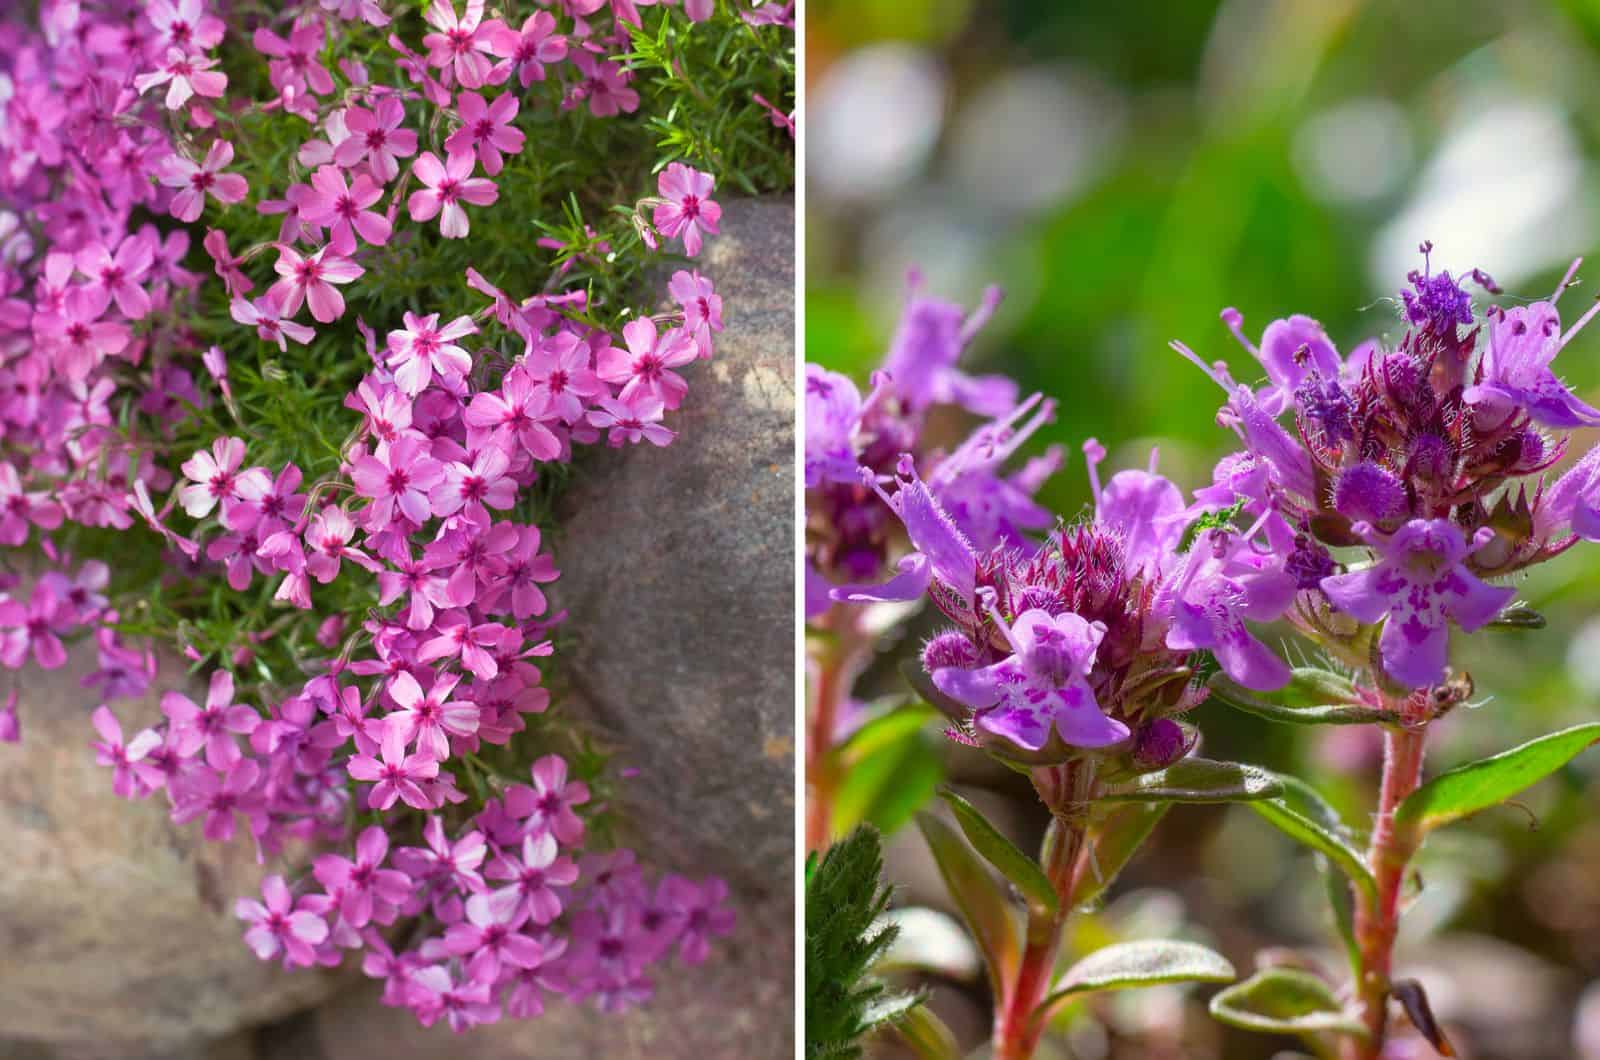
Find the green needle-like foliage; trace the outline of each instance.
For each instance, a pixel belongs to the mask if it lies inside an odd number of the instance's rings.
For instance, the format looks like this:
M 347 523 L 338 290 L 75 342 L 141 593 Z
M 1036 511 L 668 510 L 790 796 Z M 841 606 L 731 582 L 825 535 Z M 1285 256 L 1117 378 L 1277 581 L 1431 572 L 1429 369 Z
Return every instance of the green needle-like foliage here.
M 880 834 L 870 826 L 861 826 L 819 858 L 814 854 L 808 859 L 806 882 L 806 929 L 805 1054 L 808 1060 L 845 1060 L 862 1056 L 862 1038 L 921 1001 L 914 995 L 894 995 L 870 971 L 898 935 L 898 927 L 876 923 L 890 902 L 891 890 L 880 881 L 883 866 Z

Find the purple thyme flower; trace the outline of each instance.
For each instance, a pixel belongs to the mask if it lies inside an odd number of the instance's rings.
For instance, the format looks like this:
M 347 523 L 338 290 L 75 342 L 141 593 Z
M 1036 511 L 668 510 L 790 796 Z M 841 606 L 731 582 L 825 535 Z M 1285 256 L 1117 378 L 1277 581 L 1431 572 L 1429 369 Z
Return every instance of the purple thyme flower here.
M 1017 402 L 1017 384 L 1002 376 L 971 377 L 954 367 L 964 349 L 992 315 L 1002 296 L 999 288 L 988 288 L 978 309 L 969 316 L 961 306 L 925 296 L 922 275 L 914 270 L 908 277 L 908 299 L 882 368 L 894 379 L 896 392 L 912 412 L 920 412 L 934 404 L 956 404 L 980 416 L 1002 416 Z
M 1279 619 L 1292 602 L 1297 590 L 1296 578 L 1285 570 L 1285 556 L 1269 547 L 1256 547 L 1255 539 L 1268 515 L 1242 534 L 1220 528 L 1203 531 L 1186 554 L 1185 566 L 1172 589 L 1172 625 L 1166 637 L 1166 647 L 1181 651 L 1204 649 L 1212 651 L 1225 673 L 1245 687 L 1265 691 L 1282 687 L 1290 677 L 1289 665 L 1248 631 L 1244 621 L 1269 622 Z
M 1020 614 L 1009 628 L 993 604 L 992 590 L 983 591 L 992 620 L 1015 653 L 997 663 L 974 669 L 947 667 L 933 671 L 932 681 L 945 695 L 975 710 L 975 725 L 1029 750 L 1040 750 L 1048 740 L 1053 726 L 1068 746 L 1093 748 L 1115 744 L 1129 737 L 1128 726 L 1101 713 L 1087 679 L 1107 627 L 1098 622 L 1091 623 L 1071 612 L 1054 617 L 1044 610 L 1032 609 Z
M 1537 423 L 1560 429 L 1600 426 L 1600 411 L 1579 400 L 1550 368 L 1551 361 L 1600 310 L 1600 302 L 1591 308 L 1563 335 L 1559 318 L 1554 299 L 1508 310 L 1492 309 L 1488 346 L 1479 366 L 1479 381 L 1465 390 L 1462 397 L 1483 412 L 1505 421 L 1522 409 Z
M 1431 686 L 1445 675 L 1449 619 L 1469 633 L 1489 623 L 1514 596 L 1514 588 L 1489 586 L 1466 569 L 1465 559 L 1495 536 L 1487 527 L 1479 530 L 1470 545 L 1459 528 L 1447 519 L 1411 520 L 1386 539 L 1367 523 L 1354 527 L 1379 556 L 1378 562 L 1362 570 L 1323 579 L 1322 588 L 1335 605 L 1364 623 L 1387 619 L 1379 644 L 1385 670 L 1399 682 L 1417 688 Z

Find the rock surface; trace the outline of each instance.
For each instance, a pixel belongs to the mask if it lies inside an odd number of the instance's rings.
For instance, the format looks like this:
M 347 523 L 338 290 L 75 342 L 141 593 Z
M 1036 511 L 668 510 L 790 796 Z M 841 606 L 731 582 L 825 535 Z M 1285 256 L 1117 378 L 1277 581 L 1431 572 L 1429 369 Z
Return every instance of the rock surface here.
M 645 846 L 660 864 L 719 874 L 740 886 L 788 893 L 793 861 L 794 694 L 794 215 L 792 201 L 725 202 L 721 237 L 711 240 L 698 267 L 724 296 L 726 324 L 712 360 L 683 369 L 691 388 L 672 424 L 679 438 L 665 451 L 641 445 L 588 460 L 563 502 L 567 510 L 555 549 L 563 573 L 554 593 L 572 613 L 563 670 L 590 711 L 626 751 L 618 763 L 640 771 L 622 790 Z
M 94 764 L 89 717 L 98 700 L 76 682 L 93 662 L 93 649 L 80 646 L 67 667 L 52 672 L 27 670 L 22 702 L 24 741 L 0 749 L 0 1055 L 59 1056 L 66 1060 L 155 1056 L 300 1010 L 332 994 L 337 984 L 329 975 L 285 972 L 259 960 L 242 944 L 240 924 L 231 913 L 233 897 L 258 891 L 261 872 L 248 837 L 223 846 L 203 841 L 198 826 L 172 825 L 164 796 L 133 803 L 113 796 L 109 771 Z M 117 712 L 128 734 L 159 719 L 158 690 L 137 703 L 118 703 Z M 169 687 L 185 669 L 176 657 L 163 660 L 161 688 Z

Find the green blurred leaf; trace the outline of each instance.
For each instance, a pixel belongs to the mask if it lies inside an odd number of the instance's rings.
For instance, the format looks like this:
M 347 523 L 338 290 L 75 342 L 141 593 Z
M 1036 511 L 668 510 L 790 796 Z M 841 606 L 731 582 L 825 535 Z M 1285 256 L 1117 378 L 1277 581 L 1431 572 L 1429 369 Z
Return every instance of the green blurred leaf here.
M 918 813 L 915 819 L 934 856 L 943 881 L 961 913 L 985 961 L 993 996 L 1002 997 L 1006 985 L 1013 979 L 1020 959 L 1019 931 L 1016 919 L 1004 893 L 983 863 L 957 833 L 942 821 L 929 813 Z
M 1274 774 L 1250 765 L 1191 757 L 1181 760 L 1164 770 L 1142 775 L 1128 782 L 1108 787 L 1099 797 L 1109 801 L 1158 801 L 1200 803 L 1245 801 L 1277 797 L 1282 794 L 1283 784 Z
M 1260 816 L 1293 839 L 1321 853 L 1335 863 L 1345 875 L 1371 897 L 1376 898 L 1376 883 L 1361 852 L 1352 841 L 1349 830 L 1334 808 L 1311 786 L 1295 777 L 1278 776 L 1284 792 L 1277 798 L 1253 801 L 1247 804 Z
M 871 823 L 887 835 L 895 831 L 932 797 L 943 776 L 942 756 L 923 730 L 927 721 L 935 715 L 930 708 L 914 705 L 895 709 L 868 722 L 837 752 L 843 756 L 842 781 L 835 798 L 833 826 L 836 834 L 845 834 L 863 821 Z
M 1058 898 L 1053 887 L 1038 862 L 1026 855 L 988 821 L 978 809 L 954 791 L 946 788 L 937 793 L 948 804 L 967 839 L 978 852 L 1007 879 L 1017 886 L 1030 902 L 1052 917 L 1058 908 Z
M 1600 739 L 1600 723 L 1588 723 L 1530 741 L 1506 752 L 1450 769 L 1418 788 L 1396 809 L 1396 827 L 1413 830 L 1419 835 L 1506 801 L 1557 770 Z
M 1360 704 L 1352 683 L 1342 675 L 1315 668 L 1296 668 L 1289 683 L 1283 689 L 1265 693 L 1244 688 L 1220 672 L 1207 681 L 1215 699 L 1231 707 L 1272 721 L 1296 724 L 1361 724 L 1396 721 L 1397 715 Z
M 1214 1018 L 1228 1025 L 1265 1033 L 1306 1034 L 1333 1032 L 1366 1036 L 1366 1028 L 1346 1012 L 1331 988 L 1324 981 L 1306 972 L 1285 968 L 1267 968 L 1240 983 L 1222 990 L 1211 999 L 1209 1009 Z
M 1354 929 L 1354 898 L 1349 879 L 1344 873 L 1337 871 L 1327 857 L 1319 855 L 1317 859 L 1319 873 L 1325 892 L 1336 932 L 1339 936 L 1354 978 L 1360 977 L 1364 963 Z
M 1034 1013 L 1036 1019 L 1048 1019 L 1054 1008 L 1074 994 L 1125 989 L 1179 982 L 1232 982 L 1236 977 L 1235 969 L 1225 958 L 1206 947 L 1192 942 L 1169 940 L 1141 940 L 1107 946 L 1078 961 L 1056 983 Z
M 960 1060 L 961 1052 L 955 1036 L 942 1020 L 924 1005 L 909 1009 L 896 1024 L 895 1028 L 902 1040 L 922 1060 Z
M 1099 808 L 1088 829 L 1088 848 L 1092 855 L 1087 862 L 1087 871 L 1081 874 L 1068 901 L 1069 907 L 1077 907 L 1091 902 L 1109 887 L 1138 850 L 1170 807 L 1170 802 L 1157 801 L 1153 802 L 1131 802 L 1121 805 Z

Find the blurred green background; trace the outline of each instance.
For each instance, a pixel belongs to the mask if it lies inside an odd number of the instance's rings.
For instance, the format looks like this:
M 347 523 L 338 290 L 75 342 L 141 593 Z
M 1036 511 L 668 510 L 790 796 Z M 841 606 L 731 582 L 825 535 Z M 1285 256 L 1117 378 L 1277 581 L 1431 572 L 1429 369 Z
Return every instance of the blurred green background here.
M 1562 304 L 1570 320 L 1600 288 L 1600 2 L 1353 2 L 1347 0 L 1073 3 L 1042 0 L 810 0 L 808 14 L 807 359 L 863 377 L 880 360 L 901 302 L 906 268 L 921 266 L 935 294 L 974 305 L 984 284 L 1001 283 L 1008 298 L 966 361 L 971 371 L 1003 371 L 1059 400 L 1059 418 L 1038 443 L 1063 442 L 1073 458 L 1042 496 L 1069 517 L 1089 499 L 1078 445 L 1095 435 L 1112 451 L 1111 468 L 1141 464 L 1159 443 L 1162 469 L 1187 489 L 1202 483 L 1231 438 L 1212 423 L 1221 392 L 1166 345 L 1179 337 L 1208 359 L 1227 358 L 1241 380 L 1261 375 L 1217 319 L 1223 306 L 1239 307 L 1252 336 L 1274 318 L 1300 311 L 1320 319 L 1343 351 L 1369 335 L 1399 336 L 1395 298 L 1424 238 L 1435 242 L 1434 267 L 1488 270 L 1514 300 L 1546 297 L 1573 256 L 1596 255 Z M 1600 1057 L 1599 994 L 1584 994 L 1600 971 L 1600 753 L 1593 752 L 1513 808 L 1489 813 L 1431 841 L 1419 864 L 1424 885 L 1410 915 L 1402 964 L 1422 976 L 1467 1057 Z M 1110 909 L 1098 931 L 1154 900 L 1247 968 L 1260 947 L 1325 943 L 1313 867 L 1249 814 L 1177 810 L 1121 888 L 1134 911 Z M 1547 565 L 1520 585 L 1523 598 L 1551 619 L 1544 633 L 1482 634 L 1456 646 L 1485 703 L 1440 725 L 1429 763 L 1437 769 L 1600 714 L 1600 549 L 1586 548 Z M 1306 732 L 1246 719 L 1217 707 L 1199 712 L 1208 752 L 1309 773 L 1354 814 L 1366 814 L 1377 743 L 1351 731 Z M 1225 1033 L 1206 1023 L 1193 998 L 1163 994 L 1152 1000 L 1120 999 L 1073 1030 L 1079 1057 L 1267 1057 L 1294 1044 Z M 978 789 L 1026 840 L 1043 828 L 1024 787 L 928 730 L 922 745 L 956 781 Z M 1569 346 L 1557 367 L 1588 401 L 1600 404 L 1600 328 Z M 909 905 L 940 904 L 916 843 L 902 831 L 890 848 Z M 980 1029 L 986 1017 L 981 995 L 948 976 L 937 1003 Z M 887 662 L 865 691 L 894 688 Z

